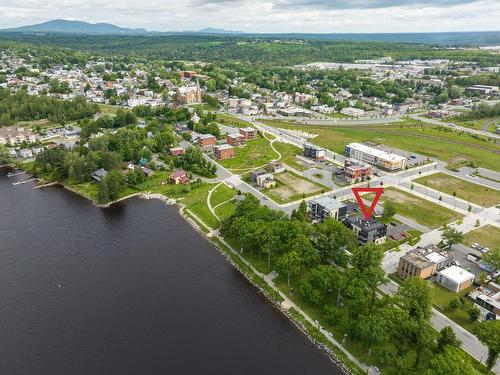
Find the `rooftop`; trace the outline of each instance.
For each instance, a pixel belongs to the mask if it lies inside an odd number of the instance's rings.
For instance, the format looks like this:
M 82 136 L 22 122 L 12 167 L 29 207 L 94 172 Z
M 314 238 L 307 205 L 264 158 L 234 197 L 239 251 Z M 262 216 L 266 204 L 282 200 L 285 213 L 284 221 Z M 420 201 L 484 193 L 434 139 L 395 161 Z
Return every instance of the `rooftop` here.
M 332 211 L 344 207 L 346 207 L 346 205 L 339 201 L 328 197 L 323 197 L 311 201 L 311 203 L 314 203 L 320 205 L 325 208 Z
M 358 216 L 351 216 L 346 219 L 347 222 L 356 227 L 368 230 L 373 230 L 378 229 L 384 227 L 386 227 L 386 225 L 378 221 L 373 218 L 371 218 L 368 220 L 362 217 Z
M 408 253 L 401 258 L 406 261 L 415 267 L 421 270 L 430 267 L 434 266 L 434 262 L 429 260 L 424 256 L 420 254 L 414 252 L 410 252 Z
M 471 279 L 474 279 L 475 275 L 470 272 L 458 266 L 451 266 L 439 272 L 439 274 L 459 284 Z
M 406 160 L 405 157 L 395 154 L 384 151 L 359 143 L 351 143 L 346 146 L 356 150 L 360 151 L 364 153 L 367 153 L 381 159 L 393 161 L 397 161 Z

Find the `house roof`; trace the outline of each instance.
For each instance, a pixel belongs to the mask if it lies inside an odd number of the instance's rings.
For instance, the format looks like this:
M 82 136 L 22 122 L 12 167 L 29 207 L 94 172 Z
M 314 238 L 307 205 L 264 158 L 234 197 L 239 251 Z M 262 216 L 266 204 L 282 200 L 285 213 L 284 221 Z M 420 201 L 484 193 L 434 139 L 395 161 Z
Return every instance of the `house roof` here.
M 179 170 L 174 172 L 169 176 L 172 178 L 179 178 L 183 177 L 187 175 L 185 171 L 183 170 Z

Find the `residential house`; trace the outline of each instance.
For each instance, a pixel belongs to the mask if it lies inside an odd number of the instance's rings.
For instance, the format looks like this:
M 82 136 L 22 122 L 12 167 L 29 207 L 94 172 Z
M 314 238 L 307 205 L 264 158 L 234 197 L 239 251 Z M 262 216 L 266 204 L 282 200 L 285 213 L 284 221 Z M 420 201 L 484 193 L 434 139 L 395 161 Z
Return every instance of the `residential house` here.
M 98 182 L 102 181 L 107 174 L 108 172 L 105 170 L 101 168 L 97 170 L 92 173 L 91 178 Z
M 183 170 L 179 170 L 174 172 L 169 176 L 170 183 L 171 182 L 175 184 L 185 184 L 189 182 L 189 179 L 187 173 Z
M 285 171 L 285 167 L 284 167 L 283 163 L 282 163 L 278 161 L 272 161 L 268 163 L 267 168 L 268 171 L 274 173 L 280 173 Z
M 172 156 L 179 156 L 184 155 L 185 151 L 182 147 L 173 147 L 175 148 L 170 148 L 169 154 Z
M 256 185 L 265 189 L 269 189 L 274 187 L 276 186 L 276 182 L 273 175 L 269 173 L 263 173 L 265 174 L 261 174 L 256 177 Z

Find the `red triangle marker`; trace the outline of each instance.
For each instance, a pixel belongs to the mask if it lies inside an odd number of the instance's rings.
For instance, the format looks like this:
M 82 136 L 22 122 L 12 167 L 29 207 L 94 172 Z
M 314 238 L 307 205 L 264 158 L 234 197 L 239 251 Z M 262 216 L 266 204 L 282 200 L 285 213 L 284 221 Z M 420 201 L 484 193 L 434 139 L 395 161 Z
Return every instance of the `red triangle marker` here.
M 363 188 L 355 187 L 350 190 L 352 190 L 360 208 L 365 216 L 366 220 L 369 220 L 385 188 Z M 369 208 L 365 206 L 361 198 L 360 194 L 365 192 L 373 192 L 376 194 Z

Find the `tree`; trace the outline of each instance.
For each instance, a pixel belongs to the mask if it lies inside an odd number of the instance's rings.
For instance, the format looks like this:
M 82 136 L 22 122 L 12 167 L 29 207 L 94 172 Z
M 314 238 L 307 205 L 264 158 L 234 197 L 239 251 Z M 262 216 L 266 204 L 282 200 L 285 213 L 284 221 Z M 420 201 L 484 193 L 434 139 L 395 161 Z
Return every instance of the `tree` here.
M 396 295 L 396 299 L 397 303 L 406 314 L 405 318 L 401 323 L 411 335 L 416 345 L 416 361 L 415 365 L 418 366 L 423 351 L 428 347 L 431 340 L 431 335 L 432 329 L 429 323 L 431 315 L 432 307 L 431 288 L 428 282 L 419 278 L 412 277 L 405 280 L 401 285 Z
M 108 193 L 109 199 L 113 200 L 118 198 L 119 194 L 124 190 L 127 185 L 126 179 L 122 173 L 118 170 L 114 170 L 107 173 L 102 182 L 107 186 Z
M 450 301 L 448 305 L 449 309 L 453 310 L 461 306 L 462 304 L 462 302 L 458 296 L 454 296 Z
M 493 276 L 496 271 L 496 270 L 500 269 L 500 248 L 493 248 L 482 256 L 482 259 L 483 263 L 490 265 L 492 269 L 491 270 L 491 275 Z
M 384 208 L 382 216 L 382 218 L 387 219 L 392 218 L 396 213 L 396 209 L 394 203 L 390 202 L 392 201 L 388 201 L 384 203 Z
M 448 326 L 446 327 L 445 327 L 440 331 L 439 336 L 437 342 L 437 350 L 438 352 L 442 352 L 444 351 L 446 347 L 454 347 L 459 348 L 461 344 L 461 340 L 457 339 L 455 332 L 452 329 L 452 328 Z
M 137 167 L 128 174 L 127 178 L 130 185 L 134 185 L 135 186 L 140 184 L 144 182 L 146 178 L 146 177 L 142 169 Z
M 10 164 L 12 161 L 12 159 L 8 148 L 2 145 L 0 145 L 0 166 Z
M 353 287 L 358 289 L 360 292 L 360 302 L 364 303 L 368 302 L 369 310 L 373 311 L 374 304 L 376 299 L 376 292 L 379 285 L 385 281 L 385 273 L 381 265 L 384 254 L 383 250 L 379 247 L 373 244 L 368 244 L 360 247 L 355 247 L 352 251 L 352 256 L 350 260 L 351 267 L 348 271 L 353 282 Z M 363 294 L 368 292 L 369 298 L 366 298 Z
M 463 238 L 463 233 L 451 227 L 446 227 L 443 231 L 442 237 L 444 242 L 447 247 L 451 247 L 456 244 L 462 242 Z
M 332 261 L 339 266 L 345 266 L 349 258 L 344 250 L 350 250 L 357 245 L 357 239 L 353 232 L 340 222 L 330 217 L 327 218 L 321 223 L 316 224 L 313 228 L 313 235 L 312 235 L 314 243 L 319 252 L 321 257 L 324 262 Z
M 496 321 L 484 321 L 478 324 L 473 328 L 473 332 L 478 338 L 488 349 L 488 357 L 486 361 L 486 364 L 489 370 L 495 365 L 497 359 L 500 352 L 500 321 L 494 320 Z
M 307 206 L 304 200 L 300 203 L 298 209 L 292 211 L 291 218 L 293 220 L 298 220 L 304 222 L 306 221 L 307 207 Z
M 475 306 L 474 306 L 468 311 L 469 321 L 473 323 L 477 321 L 480 315 L 480 309 Z
M 464 356 L 458 348 L 451 346 L 446 346 L 443 351 L 433 356 L 429 364 L 429 369 L 424 373 L 427 375 L 454 375 L 458 374 L 465 375 L 473 375 L 478 373 L 474 368 L 470 360 L 465 356 Z
M 103 181 L 101 181 L 98 186 L 98 195 L 97 200 L 98 198 L 98 203 L 103 204 L 109 202 L 110 198 L 109 197 L 109 193 L 107 184 Z
M 298 252 L 296 251 L 291 251 L 279 257 L 276 263 L 277 268 L 281 271 L 287 273 L 287 285 L 290 286 L 290 276 L 298 274 L 301 270 L 302 260 Z

